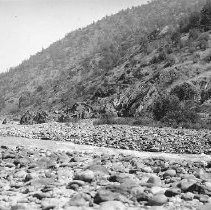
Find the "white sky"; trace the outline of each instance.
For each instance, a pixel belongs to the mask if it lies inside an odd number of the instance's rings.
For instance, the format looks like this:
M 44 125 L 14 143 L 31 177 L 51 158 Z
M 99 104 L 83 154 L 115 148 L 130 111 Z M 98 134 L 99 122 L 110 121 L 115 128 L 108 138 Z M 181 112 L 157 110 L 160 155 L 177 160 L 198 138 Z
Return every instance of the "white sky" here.
M 53 42 L 64 37 L 68 33 L 80 27 L 83 27 L 95 21 L 100 19 L 106 15 L 113 14 L 119 11 L 119 10 L 128 8 L 128 7 L 140 5 L 147 2 L 147 0 L 0 0 L 0 72 L 2 72 L 21 63 L 25 59 L 29 58 L 29 56 L 34 54 L 44 48 L 48 47 Z

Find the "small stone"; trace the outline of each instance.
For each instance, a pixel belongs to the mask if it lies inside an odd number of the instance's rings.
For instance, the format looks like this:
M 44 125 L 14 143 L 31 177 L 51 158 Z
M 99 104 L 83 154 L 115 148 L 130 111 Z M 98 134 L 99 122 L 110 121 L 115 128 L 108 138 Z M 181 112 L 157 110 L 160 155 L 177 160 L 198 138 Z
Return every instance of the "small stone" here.
M 203 206 L 199 209 L 202 210 L 210 210 L 211 208 L 211 204 L 207 204 Z
M 168 199 L 164 194 L 159 194 L 155 195 L 151 198 L 149 198 L 148 203 L 148 205 L 155 206 L 159 206 L 164 204 L 167 203 Z
M 86 170 L 86 171 L 79 172 L 75 174 L 74 179 L 77 180 L 81 180 L 86 182 L 90 182 L 94 181 L 95 177 L 95 176 L 94 172 L 90 170 Z
M 69 189 L 76 190 L 80 189 L 78 188 L 82 186 L 86 183 L 83 181 L 79 180 L 75 180 L 71 182 L 67 185 L 68 186 L 65 188 Z
M 182 202 L 182 199 L 180 197 L 176 196 L 174 197 L 170 197 L 168 201 L 174 203 L 174 204 L 178 204 Z
M 90 198 L 89 199 L 88 195 L 80 194 L 76 194 L 78 195 L 73 196 L 65 206 L 89 206 Z
M 120 162 L 115 162 L 111 165 L 113 166 L 111 167 L 113 171 L 118 172 L 126 173 L 125 172 L 127 173 L 129 170 L 125 168 L 123 164 Z
M 144 192 L 145 193 L 141 193 L 137 195 L 136 194 L 136 198 L 138 202 L 148 201 L 150 197 L 150 195 L 148 193 Z
M 179 188 L 173 188 L 166 190 L 165 194 L 167 197 L 171 197 L 181 194 L 181 189 Z
M 146 184 L 146 186 L 150 187 L 155 186 L 161 186 L 162 185 L 161 180 L 158 176 L 154 175 L 155 176 L 151 176 L 148 180 Z
M 108 190 L 99 190 L 95 196 L 94 198 L 94 202 L 98 204 L 104 202 L 109 201 L 113 201 L 115 198 L 115 193 L 112 192 Z
M 48 195 L 44 193 L 39 192 L 37 193 L 36 193 L 32 196 L 35 197 L 40 200 L 41 200 L 48 197 Z
M 161 187 L 153 186 L 155 187 L 150 188 L 149 191 L 151 193 L 155 195 L 155 194 L 164 193 L 165 191 L 166 190 Z
M 33 179 L 33 176 L 30 174 L 26 174 L 24 181 L 25 182 L 27 182 Z
M 136 197 L 144 193 L 145 189 L 145 187 L 137 186 L 139 187 L 133 187 L 131 190 L 131 194 Z
M 192 186 L 196 184 L 196 181 L 194 180 L 189 180 L 185 179 L 181 181 L 178 185 L 178 187 L 180 187 L 183 192 L 185 192 L 189 191 Z
M 11 210 L 26 210 L 26 207 L 22 205 L 18 205 L 20 204 L 16 205 L 15 205 L 11 207 Z
M 194 199 L 194 194 L 190 192 L 186 192 L 188 193 L 183 193 L 181 197 L 182 199 L 186 201 L 190 201 Z
M 176 176 L 176 171 L 172 169 L 167 170 L 164 174 L 164 177 L 168 176 L 172 177 Z
M 126 210 L 126 208 L 124 204 L 122 202 L 118 201 L 106 201 L 108 202 L 104 202 L 100 205 L 99 210 Z
M 25 178 L 27 174 L 27 172 L 23 170 L 20 171 L 16 172 L 18 173 L 15 173 L 13 177 L 15 178 L 24 179 L 25 179 Z
M 87 168 L 87 169 L 92 171 L 95 172 L 99 172 L 105 174 L 109 174 L 109 172 L 107 168 L 101 165 L 92 165 Z
M 200 194 L 196 194 L 195 196 L 194 194 L 194 199 L 198 199 L 199 201 L 203 203 L 207 203 L 208 202 L 209 196 L 207 195 Z
M 167 209 L 161 206 L 154 206 L 148 209 L 149 210 L 165 210 Z
M 151 167 L 146 166 L 142 168 L 141 171 L 147 173 L 152 173 L 153 171 Z
M 123 173 L 119 173 L 121 174 L 115 174 L 109 177 L 109 181 L 113 182 L 117 182 L 122 183 L 133 186 L 137 186 L 139 182 L 139 180 L 135 175 L 131 174 Z

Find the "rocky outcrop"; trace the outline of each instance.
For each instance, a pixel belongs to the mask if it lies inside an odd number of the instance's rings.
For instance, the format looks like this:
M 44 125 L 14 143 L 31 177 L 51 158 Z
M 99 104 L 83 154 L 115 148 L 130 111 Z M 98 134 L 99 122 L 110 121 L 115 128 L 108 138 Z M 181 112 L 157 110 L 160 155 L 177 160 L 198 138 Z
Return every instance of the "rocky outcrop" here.
M 40 124 L 48 122 L 49 118 L 48 120 L 49 116 L 48 115 L 45 111 L 40 110 L 36 112 L 28 111 L 21 117 L 20 123 L 21 125 L 25 125 Z
M 28 111 L 21 117 L 20 122 L 20 124 L 23 125 L 30 125 L 34 124 L 34 119 L 33 121 L 34 115 L 32 112 Z
M 79 119 L 83 119 L 92 118 L 94 116 L 94 112 L 93 108 L 89 105 L 83 102 L 79 102 L 75 103 L 71 108 L 65 110 L 65 114 L 69 116 L 70 117 Z

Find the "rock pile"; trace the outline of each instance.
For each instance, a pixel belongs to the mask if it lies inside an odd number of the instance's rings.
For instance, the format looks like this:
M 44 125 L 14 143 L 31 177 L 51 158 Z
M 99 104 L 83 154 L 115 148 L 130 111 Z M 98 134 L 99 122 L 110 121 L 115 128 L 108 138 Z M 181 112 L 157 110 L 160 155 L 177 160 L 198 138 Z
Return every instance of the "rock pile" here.
M 5 136 L 11 136 L 32 138 L 56 140 L 57 141 L 69 141 L 78 144 L 82 144 L 115 148 L 142 151 L 159 152 L 176 153 L 199 154 L 203 153 L 207 154 L 211 154 L 211 132 L 208 130 L 192 130 L 184 129 L 162 128 L 143 127 L 122 125 L 104 125 L 94 126 L 91 121 L 85 120 L 78 123 L 49 123 L 30 125 L 12 125 L 8 124 L 0 127 L 0 135 Z
M 201 161 L 194 162 L 167 160 L 163 158 L 152 158 L 144 159 L 122 154 L 114 155 L 104 154 L 98 155 L 89 153 L 57 151 L 31 148 L 17 147 L 13 149 L 6 146 L 1 146 L 0 151 L 0 166 L 1 170 L 0 179 L 0 209 L 8 210 L 12 210 L 16 209 L 21 210 L 40 210 L 54 209 L 57 210 L 106 210 L 110 209 L 127 210 L 168 210 L 191 209 L 209 209 L 211 204 L 211 162 Z

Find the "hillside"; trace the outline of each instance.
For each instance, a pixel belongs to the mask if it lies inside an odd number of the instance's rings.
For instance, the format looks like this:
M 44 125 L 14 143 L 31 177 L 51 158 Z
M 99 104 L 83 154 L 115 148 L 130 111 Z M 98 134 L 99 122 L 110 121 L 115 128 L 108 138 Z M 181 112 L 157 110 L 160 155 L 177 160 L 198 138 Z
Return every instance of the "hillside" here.
M 125 10 L 101 20 L 86 27 L 70 33 L 61 40 L 54 43 L 48 48 L 43 50 L 9 71 L 0 75 L 0 108 L 2 113 L 9 113 L 16 114 L 41 108 L 50 112 L 57 110 L 65 110 L 83 118 L 94 116 L 104 113 L 110 113 L 117 116 L 139 116 L 149 111 L 156 98 L 164 94 L 177 96 L 181 106 L 197 107 L 199 113 L 209 113 L 210 105 L 209 100 L 211 96 L 210 82 L 211 74 L 210 68 L 211 54 L 211 40 L 209 32 L 209 21 L 210 13 L 203 13 L 205 0 L 156 0 L 144 5 Z M 74 111 L 81 110 L 82 114 Z

